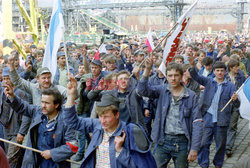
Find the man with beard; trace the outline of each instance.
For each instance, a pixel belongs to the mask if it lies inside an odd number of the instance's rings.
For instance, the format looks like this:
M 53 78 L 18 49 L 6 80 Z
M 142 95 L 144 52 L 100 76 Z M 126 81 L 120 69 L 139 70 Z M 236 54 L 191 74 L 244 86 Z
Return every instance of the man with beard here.
M 40 154 L 26 149 L 22 165 L 23 168 L 33 167 L 48 168 L 54 168 L 56 167 L 61 168 L 66 167 L 70 167 L 70 163 L 65 161 L 65 160 L 70 158 L 77 151 L 77 147 L 75 145 L 75 132 L 67 127 L 63 122 L 63 117 L 61 111 L 62 101 L 62 97 L 57 89 L 53 88 L 46 89 L 42 91 L 42 95 L 41 106 L 34 106 L 30 105 L 19 98 L 15 94 L 12 88 L 9 84 L 5 84 L 5 88 L 4 92 L 7 98 L 6 103 L 16 112 L 24 115 L 32 119 L 32 122 L 30 128 L 28 142 L 28 146 L 42 151 Z

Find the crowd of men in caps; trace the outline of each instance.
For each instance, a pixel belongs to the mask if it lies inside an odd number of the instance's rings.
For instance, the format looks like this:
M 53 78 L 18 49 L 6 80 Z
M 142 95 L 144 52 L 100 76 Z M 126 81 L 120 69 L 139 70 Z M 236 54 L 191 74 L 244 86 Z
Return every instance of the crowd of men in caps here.
M 95 56 L 98 46 L 77 45 L 70 42 L 66 42 L 66 49 L 62 43 L 57 54 L 57 70 L 52 82 L 50 69 L 41 66 L 44 54 L 44 48 L 40 48 L 35 45 L 30 45 L 30 52 L 26 60 L 21 59 L 20 53 L 14 49 L 9 57 L 1 58 L 0 74 L 0 107 L 0 137 L 42 151 L 39 153 L 0 141 L 1 149 L 1 167 L 46 168 L 59 168 L 71 167 L 71 163 L 64 160 L 71 159 L 80 163 L 82 167 L 94 167 L 129 168 L 138 167 L 159 168 L 167 166 L 172 158 L 175 168 L 187 168 L 189 163 L 197 159 L 200 167 L 205 168 L 209 167 L 210 146 L 215 140 L 216 150 L 212 162 L 216 168 L 222 167 L 225 157 L 231 157 L 234 152 L 234 146 L 237 130 L 237 124 L 240 117 L 239 108 L 240 103 L 235 92 L 244 82 L 250 73 L 250 56 L 248 39 L 240 35 L 236 40 L 234 36 L 227 39 L 212 38 L 189 42 L 183 40 L 172 62 L 168 64 L 166 71 L 166 77 L 159 69 L 163 56 L 163 47 L 157 47 L 152 55 L 149 51 L 144 38 L 133 37 L 122 40 L 111 40 L 106 45 L 107 53 L 100 53 L 98 60 Z M 65 52 L 67 52 L 70 74 L 67 69 Z M 233 101 L 221 112 L 221 110 L 232 97 Z M 154 37 L 154 43 L 157 44 L 161 38 Z M 6 161 L 4 164 L 4 155 L 6 155 Z

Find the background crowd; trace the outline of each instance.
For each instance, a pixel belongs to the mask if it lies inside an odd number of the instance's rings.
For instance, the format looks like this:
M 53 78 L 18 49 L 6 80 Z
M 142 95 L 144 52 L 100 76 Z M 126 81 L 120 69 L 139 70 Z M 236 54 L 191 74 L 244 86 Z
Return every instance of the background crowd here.
M 23 154 L 25 150 L 0 141 L 0 145 L 5 151 L 10 167 L 31 167 L 35 165 L 42 167 L 71 166 L 63 160 L 73 157 L 75 161 L 83 161 L 84 167 L 100 167 L 107 166 L 116 167 L 137 166 L 130 161 L 126 162 L 127 155 L 133 154 L 124 152 L 127 146 L 125 139 L 129 139 L 130 143 L 138 146 L 136 152 L 146 154 L 132 157 L 139 159 L 137 164 L 143 164 L 141 158 L 149 158 L 153 161 L 149 165 L 156 163 L 158 168 L 166 166 L 172 157 L 176 167 L 185 167 L 197 157 L 200 167 L 209 167 L 209 149 L 214 136 L 216 144 L 216 152 L 213 162 L 216 167 L 222 167 L 224 156 L 231 157 L 236 136 L 238 120 L 240 116 L 239 109 L 239 101 L 234 93 L 245 81 L 250 73 L 250 38 L 242 34 L 233 35 L 225 33 L 220 33 L 209 36 L 202 33 L 187 33 L 181 43 L 175 56 L 167 69 L 166 76 L 159 70 L 163 57 L 164 42 L 155 49 L 153 53 L 149 53 L 149 48 L 145 43 L 145 38 L 133 37 L 120 40 L 111 40 L 105 43 L 106 52 L 97 54 L 99 45 L 76 44 L 69 42 L 60 45 L 57 55 L 57 71 L 52 80 L 50 69 L 42 66 L 45 49 L 32 44 L 26 60 L 17 50 L 13 50 L 10 57 L 0 57 L 0 107 L 0 138 L 26 145 L 43 151 L 39 156 L 28 150 Z M 115 110 L 119 111 L 119 122 L 114 124 L 117 128 L 124 123 L 132 123 L 138 126 L 133 128 L 143 130 L 143 134 L 134 135 L 134 143 L 130 138 L 129 130 L 119 134 L 114 133 L 116 129 L 105 130 L 105 123 L 101 120 L 106 113 L 100 110 L 108 106 L 115 113 L 111 115 L 116 116 Z M 119 138 L 109 141 L 116 144 L 114 149 L 105 142 L 105 138 L 111 138 L 112 134 Z M 103 135 L 96 135 L 99 126 L 96 122 L 98 117 L 104 130 Z M 223 112 L 219 112 L 232 97 L 233 101 Z M 154 36 L 153 40 L 156 47 L 162 37 Z M 113 161 L 111 157 L 120 158 L 122 164 Z M 62 102 L 55 100 L 59 94 L 62 98 Z M 73 93 L 72 88 L 77 81 L 77 86 Z M 101 160 L 106 158 L 110 159 L 109 163 Z M 90 159 L 95 154 L 95 163 Z M 78 151 L 74 149 L 78 141 Z M 67 112 L 66 118 L 61 111 Z M 110 153 L 105 154 L 106 147 Z M 69 82 L 68 68 L 71 77 Z M 77 114 L 79 122 L 73 114 Z M 27 142 L 23 140 L 27 134 Z M 103 136 L 99 142 L 98 136 Z M 151 149 L 154 157 L 151 159 Z M 71 123 L 80 123 L 75 126 Z M 16 100 L 13 95 L 20 98 Z M 54 97 L 50 100 L 50 94 Z M 73 105 L 76 109 L 70 109 Z M 153 142 L 153 146 L 147 146 Z M 94 154 L 88 151 L 95 151 Z M 110 152 L 115 149 L 115 153 Z

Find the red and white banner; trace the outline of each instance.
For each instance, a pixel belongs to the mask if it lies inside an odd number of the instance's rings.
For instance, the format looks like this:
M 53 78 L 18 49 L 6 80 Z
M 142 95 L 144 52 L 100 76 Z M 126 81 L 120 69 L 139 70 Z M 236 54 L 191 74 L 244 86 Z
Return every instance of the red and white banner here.
M 145 44 L 148 46 L 149 52 L 153 52 L 151 51 L 154 50 L 155 47 L 153 41 L 151 29 L 150 29 L 147 35 L 146 42 Z
M 107 52 L 106 49 L 106 44 L 102 43 L 102 44 L 99 48 L 95 55 L 94 56 L 95 61 L 96 60 L 100 60 L 100 56 L 99 58 L 100 53 L 106 53 Z
M 169 63 L 171 62 L 174 56 L 175 56 L 182 38 L 183 38 L 184 35 L 190 22 L 190 20 L 193 14 L 195 8 L 197 4 L 198 0 L 197 1 L 193 3 L 191 7 L 178 19 L 176 28 L 169 38 L 167 40 L 166 45 L 164 49 L 163 56 L 163 60 L 159 68 L 162 73 L 166 76 L 166 68 L 168 64 Z

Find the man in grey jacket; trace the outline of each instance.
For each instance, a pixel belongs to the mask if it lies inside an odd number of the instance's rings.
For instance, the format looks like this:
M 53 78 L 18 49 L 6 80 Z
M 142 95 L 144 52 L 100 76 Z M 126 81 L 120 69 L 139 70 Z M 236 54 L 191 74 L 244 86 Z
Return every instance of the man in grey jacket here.
M 61 94 L 64 98 L 67 98 L 67 91 L 65 87 L 58 85 L 53 85 L 51 82 L 51 73 L 49 69 L 45 67 L 41 68 L 38 69 L 36 77 L 37 83 L 32 83 L 21 78 L 20 77 L 16 71 L 14 67 L 14 57 L 10 56 L 8 60 L 8 61 L 10 68 L 10 78 L 12 82 L 16 87 L 21 89 L 28 93 L 32 96 L 33 105 L 41 105 L 41 96 L 42 96 L 41 92 L 46 89 L 53 87 L 55 87 Z

